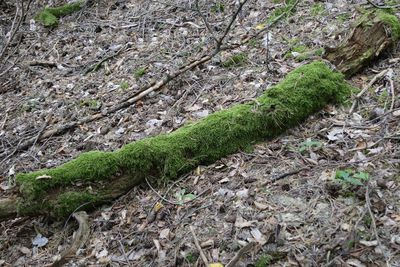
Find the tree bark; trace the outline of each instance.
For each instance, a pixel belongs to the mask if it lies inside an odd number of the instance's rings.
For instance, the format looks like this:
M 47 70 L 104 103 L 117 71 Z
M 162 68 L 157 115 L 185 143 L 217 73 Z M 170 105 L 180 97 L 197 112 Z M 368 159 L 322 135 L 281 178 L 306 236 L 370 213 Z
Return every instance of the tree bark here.
M 357 22 L 354 28 L 351 32 L 348 39 L 339 46 L 335 48 L 325 48 L 325 58 L 335 65 L 336 65 L 337 69 L 348 77 L 352 76 L 380 56 L 397 42 L 400 36 L 400 25 L 398 19 L 393 15 L 377 10 L 366 14 Z

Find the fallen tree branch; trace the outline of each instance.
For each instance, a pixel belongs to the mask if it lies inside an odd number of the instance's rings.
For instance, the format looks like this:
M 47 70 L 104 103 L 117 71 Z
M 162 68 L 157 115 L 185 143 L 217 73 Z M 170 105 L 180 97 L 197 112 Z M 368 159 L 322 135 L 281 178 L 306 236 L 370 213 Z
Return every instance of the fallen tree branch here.
M 270 88 L 261 96 L 255 100 L 244 104 L 238 104 L 228 109 L 216 112 L 195 123 L 184 126 L 171 133 L 148 138 L 128 144 L 113 152 L 105 152 L 93 151 L 82 154 L 77 158 L 58 167 L 24 174 L 18 174 L 16 178 L 18 193 L 15 213 L 21 216 L 43 214 L 60 219 L 69 215 L 84 203 L 83 209 L 91 209 L 96 206 L 109 202 L 126 193 L 132 188 L 148 179 L 153 182 L 160 179 L 175 179 L 199 166 L 214 162 L 220 158 L 239 151 L 259 141 L 273 138 L 299 123 L 328 104 L 343 101 L 348 98 L 352 89 L 345 81 L 340 73 L 334 72 L 323 62 L 315 62 L 300 67 L 290 73 L 278 84 Z M 9 211 L 3 214 L 10 216 Z

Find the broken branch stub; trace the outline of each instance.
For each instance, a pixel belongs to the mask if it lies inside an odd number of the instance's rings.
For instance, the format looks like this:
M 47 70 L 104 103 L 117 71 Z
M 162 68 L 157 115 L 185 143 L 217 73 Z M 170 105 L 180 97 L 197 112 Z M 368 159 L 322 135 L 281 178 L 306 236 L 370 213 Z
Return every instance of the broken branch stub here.
M 290 73 L 280 83 L 270 88 L 260 97 L 249 103 L 236 105 L 228 109 L 217 112 L 199 121 L 184 126 L 171 133 L 159 135 L 128 144 L 113 152 L 105 152 L 95 151 L 84 153 L 75 159 L 55 168 L 17 175 L 16 179 L 19 193 L 15 208 L 19 216 L 44 214 L 60 219 L 69 215 L 77 209 L 90 209 L 103 203 L 111 201 L 127 192 L 133 187 L 148 179 L 173 179 L 203 164 L 210 164 L 223 157 L 246 148 L 257 142 L 275 137 L 291 127 L 295 126 L 328 104 L 342 102 L 351 94 L 352 89 L 344 79 L 343 75 L 333 71 L 322 61 L 301 66 Z

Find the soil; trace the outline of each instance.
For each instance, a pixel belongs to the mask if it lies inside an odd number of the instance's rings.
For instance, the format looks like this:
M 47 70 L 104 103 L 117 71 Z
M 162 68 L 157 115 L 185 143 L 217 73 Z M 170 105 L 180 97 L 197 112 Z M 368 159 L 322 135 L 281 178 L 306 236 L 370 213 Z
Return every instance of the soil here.
M 353 113 L 349 113 L 350 106 L 328 107 L 278 138 L 256 145 L 252 151 L 244 151 L 222 159 L 209 166 L 199 166 L 196 171 L 164 184 L 146 184 L 136 188 L 110 205 L 102 207 L 89 214 L 90 236 L 85 245 L 68 261 L 67 266 L 205 266 L 190 230 L 191 226 L 209 262 L 227 264 L 248 242 L 256 242 L 256 247 L 242 257 L 236 266 L 280 266 L 400 266 L 400 230 L 399 123 L 400 48 L 399 44 L 348 82 L 362 89 L 381 71 L 388 70 L 362 97 Z M 158 1 L 122 0 L 98 1 L 71 15 L 61 18 L 56 28 L 45 28 L 32 18 L 48 4 L 61 5 L 64 1 L 38 1 L 31 7 L 21 28 L 23 37 L 7 63 L 17 62 L 0 81 L 0 153 L 5 156 L 0 159 L 0 197 L 11 195 L 15 174 L 59 165 L 88 150 L 114 151 L 123 145 L 149 136 L 172 131 L 186 123 L 258 96 L 296 67 L 319 58 L 313 51 L 326 46 L 337 46 L 349 33 L 350 25 L 359 16 L 358 7 L 371 8 L 362 1 L 301 1 L 292 15 L 279 21 L 268 33 L 242 47 L 219 54 L 212 61 L 184 74 L 163 88 L 131 106 L 102 119 L 85 124 L 62 135 L 39 140 L 27 150 L 15 151 L 16 147 L 26 139 L 38 136 L 45 130 L 74 121 L 118 104 L 126 95 L 164 77 L 184 64 L 213 49 L 213 40 L 193 2 L 172 0 Z M 77 224 L 72 218 L 61 223 L 39 218 L 19 218 L 0 223 L 0 265 L 48 265 L 71 244 Z M 230 43 L 238 42 L 284 4 L 279 1 L 248 1 L 226 40 Z M 221 35 L 237 7 L 237 1 L 200 1 L 200 7 L 216 35 Z M 13 4 L 0 4 L 0 46 L 10 28 L 15 11 Z M 97 71 L 87 71 L 103 59 L 107 59 Z M 231 57 L 238 54 L 246 56 L 227 65 Z

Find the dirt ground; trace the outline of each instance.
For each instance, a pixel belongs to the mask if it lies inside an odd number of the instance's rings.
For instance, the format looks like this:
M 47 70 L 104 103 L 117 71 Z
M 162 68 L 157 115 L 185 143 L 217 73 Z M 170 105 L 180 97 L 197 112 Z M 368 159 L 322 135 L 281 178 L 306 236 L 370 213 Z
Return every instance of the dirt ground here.
M 133 190 L 110 205 L 89 213 L 90 236 L 85 245 L 68 261 L 67 266 L 204 266 L 193 232 L 209 262 L 226 264 L 248 243 L 255 242 L 251 251 L 243 255 L 235 266 L 400 266 L 400 178 L 399 174 L 400 128 L 400 44 L 348 81 L 358 88 L 364 88 L 377 73 L 387 69 L 385 76 L 372 85 L 362 97 L 353 113 L 346 107 L 328 107 L 278 138 L 255 145 L 254 150 L 241 152 L 222 159 L 210 166 L 200 166 L 194 172 L 162 185 L 146 184 Z M 9 64 L 17 60 L 5 77 L 0 80 L 0 197 L 10 195 L 16 173 L 57 166 L 88 150 L 112 151 L 128 143 L 161 133 L 169 132 L 185 124 L 260 95 L 264 90 L 280 81 L 288 72 L 298 66 L 319 58 L 318 49 L 339 44 L 349 32 L 350 26 L 360 15 L 358 10 L 372 7 L 364 1 L 335 0 L 325 1 L 301 0 L 291 15 L 281 20 L 260 38 L 234 50 L 222 52 L 206 64 L 184 74 L 163 88 L 140 101 L 105 118 L 84 124 L 63 134 L 39 140 L 26 150 L 16 152 L 17 145 L 30 138 L 39 137 L 45 130 L 74 121 L 118 104 L 128 94 L 164 77 L 186 63 L 213 49 L 213 40 L 195 6 L 195 1 L 161 0 L 126 0 L 96 1 L 77 13 L 61 18 L 57 27 L 49 29 L 32 19 L 46 4 L 59 5 L 65 1 L 38 1 L 33 3 L 22 26 L 23 37 L 15 54 L 10 57 Z M 0 266 L 44 266 L 49 264 L 70 245 L 78 225 L 71 217 L 68 221 L 56 222 L 40 218 L 19 218 L 0 223 Z M 281 1 L 252 1 L 245 5 L 227 39 L 229 43 L 238 42 L 270 17 L 273 12 L 284 5 Z M 200 1 L 201 13 L 206 16 L 215 34 L 222 34 L 231 16 L 237 8 L 237 1 Z M 12 5 L 0 5 L 0 39 L 4 40 L 15 12 Z M 103 60 L 97 71 L 89 71 Z

